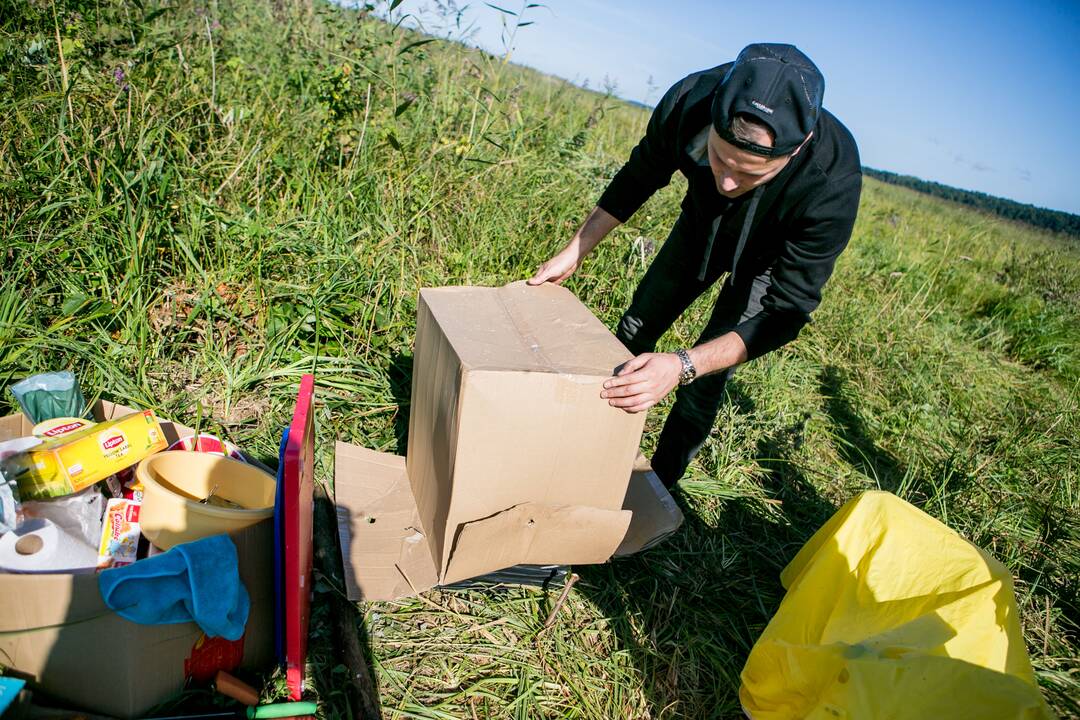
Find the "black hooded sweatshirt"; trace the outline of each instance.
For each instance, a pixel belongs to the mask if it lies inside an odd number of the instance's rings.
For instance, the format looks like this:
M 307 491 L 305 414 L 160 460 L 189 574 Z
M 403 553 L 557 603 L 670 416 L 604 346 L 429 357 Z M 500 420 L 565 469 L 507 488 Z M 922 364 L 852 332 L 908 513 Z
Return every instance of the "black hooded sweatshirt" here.
M 707 157 L 706 139 L 711 123 L 711 104 L 714 93 L 730 67 L 730 63 L 685 77 L 668 90 L 652 114 L 646 133 L 600 198 L 597 205 L 623 223 L 679 169 L 686 177 L 689 185 L 681 207 L 691 230 L 686 240 L 700 243 L 702 256 L 700 280 L 711 263 L 721 263 L 721 272 L 732 272 L 727 281 L 748 280 L 771 269 L 771 283 L 762 302 L 762 310 L 733 328 L 746 345 L 751 360 L 794 340 L 820 302 L 822 288 L 832 272 L 836 260 L 849 241 L 857 212 L 861 188 L 861 165 L 853 135 L 830 113 L 823 108 L 810 140 L 775 178 L 732 201 L 719 193 Z

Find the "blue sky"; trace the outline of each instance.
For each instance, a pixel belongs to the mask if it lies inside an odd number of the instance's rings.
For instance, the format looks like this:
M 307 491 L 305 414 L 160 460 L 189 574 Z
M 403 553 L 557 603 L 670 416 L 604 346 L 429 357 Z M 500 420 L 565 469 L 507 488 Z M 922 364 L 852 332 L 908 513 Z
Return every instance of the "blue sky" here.
M 1080 26 L 1080 2 L 916 1 L 888 4 L 869 2 L 736 2 L 608 0 L 547 0 L 546 6 L 524 10 L 524 18 L 535 23 L 518 30 L 511 60 L 599 90 L 608 79 L 621 97 L 653 104 L 668 87 L 688 73 L 731 60 L 744 45 L 754 42 L 788 42 L 796 45 L 816 61 L 826 78 L 825 105 L 854 132 L 865 165 L 1080 214 Z M 470 43 L 503 55 L 501 14 L 482 2 L 461 3 L 465 23 L 476 23 Z M 397 11 L 415 14 L 431 32 L 447 22 L 436 17 L 434 0 L 405 0 Z M 526 3 L 496 0 L 492 3 L 519 13 Z

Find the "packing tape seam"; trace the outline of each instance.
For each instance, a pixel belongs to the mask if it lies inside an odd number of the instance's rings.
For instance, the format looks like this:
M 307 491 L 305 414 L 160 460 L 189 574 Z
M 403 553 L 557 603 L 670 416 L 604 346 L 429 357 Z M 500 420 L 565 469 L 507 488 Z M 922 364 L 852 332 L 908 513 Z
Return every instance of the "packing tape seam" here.
M 520 339 L 525 347 L 546 366 L 549 371 L 558 373 L 560 372 L 542 350 L 535 336 L 522 327 L 511 308 L 512 303 L 508 303 L 508 293 L 503 292 L 506 288 L 499 288 L 496 293 L 500 306 L 514 327 Z
M 601 383 L 605 378 L 596 378 L 596 368 L 572 366 L 557 364 L 546 354 L 541 349 L 540 344 L 534 335 L 526 330 L 517 320 L 521 313 L 515 314 L 516 304 L 505 291 L 506 287 L 497 289 L 496 296 L 502 308 L 517 332 L 519 340 L 541 363 L 544 371 L 582 385 L 592 385 Z M 477 367 L 476 370 L 489 369 L 485 367 Z M 491 368 L 499 369 L 499 365 Z

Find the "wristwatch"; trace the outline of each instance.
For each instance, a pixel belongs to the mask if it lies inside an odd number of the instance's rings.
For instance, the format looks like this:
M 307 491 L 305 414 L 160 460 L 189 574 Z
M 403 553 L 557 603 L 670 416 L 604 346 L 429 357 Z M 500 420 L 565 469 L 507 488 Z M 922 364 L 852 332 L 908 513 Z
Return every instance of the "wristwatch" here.
M 679 379 L 679 384 L 684 386 L 690 384 L 695 378 L 697 374 L 696 369 L 689 356 L 688 352 L 684 349 L 680 349 L 675 351 L 682 365 L 682 368 Z

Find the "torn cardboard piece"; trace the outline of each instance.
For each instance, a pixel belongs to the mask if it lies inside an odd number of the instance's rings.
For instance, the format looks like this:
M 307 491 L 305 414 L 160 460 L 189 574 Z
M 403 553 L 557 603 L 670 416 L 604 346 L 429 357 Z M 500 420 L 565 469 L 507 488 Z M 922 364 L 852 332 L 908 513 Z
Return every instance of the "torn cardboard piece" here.
M 413 595 L 435 586 L 438 580 L 426 533 L 423 528 L 405 469 L 405 458 L 337 441 L 335 448 L 335 496 L 340 544 L 343 555 L 343 570 L 350 600 L 389 600 Z
M 421 290 L 419 301 L 413 375 L 407 474 L 440 582 L 447 582 L 455 541 L 462 526 L 526 503 L 620 511 L 644 424 L 644 414 L 629 414 L 609 405 L 600 395 L 603 381 L 633 356 L 569 290 L 549 284 L 533 288 L 520 281 L 500 288 L 458 287 Z
M 564 507 L 543 518 L 530 546 L 522 548 L 524 541 L 513 525 L 536 504 L 522 504 L 488 519 L 466 524 L 456 542 L 447 584 L 520 564 L 595 564 L 647 550 L 674 533 L 684 520 L 681 511 L 645 460 L 639 457 L 619 511 Z M 335 491 L 347 594 L 351 601 L 391 600 L 411 596 L 440 584 L 419 518 L 402 457 L 338 442 L 336 446 Z M 509 526 L 476 542 L 478 534 L 470 529 L 494 522 L 506 522 Z M 543 527 L 555 527 L 560 536 L 538 538 Z M 524 520 L 538 520 L 535 513 Z
M 523 503 L 487 518 L 462 524 L 443 583 L 451 583 L 472 578 L 519 564 L 599 564 L 609 559 L 625 534 L 630 522 L 631 512 L 619 510 L 613 511 L 581 506 L 555 506 L 538 503 Z

